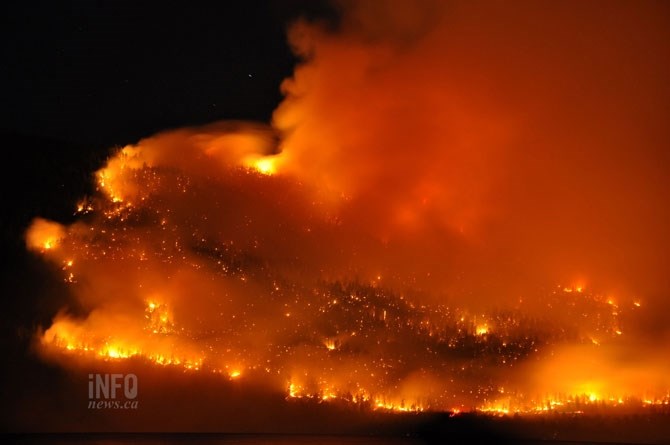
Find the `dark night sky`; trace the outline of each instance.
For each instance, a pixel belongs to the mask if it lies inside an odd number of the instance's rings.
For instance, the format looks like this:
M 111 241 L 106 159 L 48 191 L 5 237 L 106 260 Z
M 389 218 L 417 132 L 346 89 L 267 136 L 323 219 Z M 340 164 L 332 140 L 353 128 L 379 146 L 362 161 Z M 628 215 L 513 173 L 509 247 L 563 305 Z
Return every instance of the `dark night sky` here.
M 290 75 L 295 61 L 286 43 L 285 30 L 287 23 L 299 13 L 318 13 L 321 6 L 299 2 L 216 2 L 162 2 L 100 1 L 33 2 L 15 1 L 3 5 L 2 57 L 4 69 L 0 71 L 2 114 L 0 119 L 2 131 L 50 137 L 70 142 L 88 144 L 125 144 L 161 129 L 224 119 L 267 120 L 280 99 L 279 86 L 281 79 Z
M 268 121 L 281 96 L 279 88 L 282 79 L 291 75 L 296 60 L 286 42 L 286 26 L 301 14 L 310 17 L 328 12 L 322 3 L 300 1 L 190 2 L 74 1 L 3 1 L 0 28 L 0 48 L 2 64 L 0 71 L 0 134 L 4 150 L 11 150 L 12 160 L 2 162 L 0 178 L 2 213 L 0 220 L 0 252 L 3 268 L 0 274 L 0 351 L 5 359 L 0 375 L 3 381 L 32 381 L 47 385 L 54 374 L 32 357 L 29 345 L 36 326 L 47 323 L 67 295 L 50 268 L 25 250 L 22 233 L 36 214 L 64 221 L 71 220 L 74 202 L 92 188 L 91 173 L 101 166 L 112 147 L 135 142 L 160 130 L 227 119 L 238 119 Z M 0 386 L 1 412 L 11 412 L 13 402 L 23 391 L 21 384 Z M 1 415 L 0 432 L 7 418 Z M 39 296 L 51 295 L 50 303 Z
M 91 172 L 99 168 L 111 148 L 133 143 L 160 130 L 232 119 L 267 121 L 282 97 L 279 88 L 282 79 L 290 76 L 296 61 L 286 41 L 286 26 L 299 17 L 332 16 L 332 10 L 322 2 L 303 1 L 187 2 L 154 2 L 73 0 L 69 1 L 12 1 L 3 3 L 0 48 L 3 68 L 0 72 L 0 131 L 5 149 L 11 149 L 15 159 L 11 164 L 5 163 L 0 186 L 14 192 L 2 195 L 3 207 L 7 210 L 0 223 L 3 244 L 9 243 L 13 249 L 22 249 L 22 231 L 33 216 L 41 213 L 54 218 L 69 218 L 73 200 L 89 189 Z
M 78 199 L 90 193 L 93 187 L 91 173 L 100 168 L 113 147 L 135 143 L 142 138 L 163 130 L 193 125 L 200 125 L 222 120 L 248 120 L 269 122 L 273 111 L 281 101 L 280 85 L 283 79 L 291 76 L 298 61 L 287 44 L 286 31 L 288 25 L 299 16 L 326 19 L 331 23 L 336 23 L 337 12 L 324 1 L 297 0 L 205 1 L 70 0 L 50 1 L 11 0 L 2 4 L 0 17 L 0 54 L 2 67 L 0 71 L 0 136 L 5 153 L 11 153 L 12 159 L 1 162 L 0 181 L 0 201 L 3 211 L 0 221 L 0 262 L 4 265 L 0 270 L 0 352 L 4 362 L 0 369 L 0 432 L 12 429 L 13 416 L 6 414 L 16 411 L 17 401 L 25 400 L 25 388 L 30 387 L 35 395 L 43 388 L 62 388 L 58 396 L 48 400 L 49 392 L 45 391 L 44 400 L 51 403 L 51 407 L 71 408 L 77 402 L 66 392 L 73 388 L 84 388 L 80 381 L 74 380 L 57 366 L 46 365 L 31 352 L 31 342 L 40 327 L 48 326 L 54 315 L 63 307 L 78 309 L 77 304 L 59 274 L 60 270 L 26 250 L 23 236 L 30 221 L 37 215 L 66 224 L 74 220 L 72 212 Z M 523 53 L 527 46 L 517 45 L 518 41 L 527 41 L 522 33 L 528 29 L 545 37 L 544 25 L 534 23 L 515 33 L 508 33 L 501 18 L 492 13 L 482 19 L 476 14 L 458 31 L 471 38 L 474 42 L 453 42 L 447 32 L 445 42 L 454 43 L 454 54 L 464 57 L 463 84 L 468 87 L 471 78 L 469 69 L 485 78 L 492 72 L 508 83 L 511 98 L 516 90 L 523 93 L 510 105 L 523 111 L 522 101 L 534 102 L 533 94 L 526 91 L 526 79 L 536 80 L 528 73 L 536 72 L 546 76 L 545 85 L 537 88 L 552 100 L 555 86 L 550 80 L 573 80 L 577 93 L 583 87 L 589 94 L 577 94 L 576 105 L 591 105 L 589 93 L 593 95 L 594 110 L 606 109 L 618 111 L 616 101 L 599 103 L 595 99 L 601 98 L 638 97 L 636 91 L 640 90 L 638 104 L 641 110 L 663 111 L 646 120 L 636 115 L 633 123 L 644 129 L 646 124 L 655 131 L 659 141 L 665 136 L 663 118 L 666 107 L 654 105 L 667 93 L 667 88 L 657 87 L 663 93 L 655 94 L 656 84 L 649 86 L 639 79 L 662 79 L 663 75 L 656 72 L 646 77 L 633 69 L 628 73 L 626 67 L 637 67 L 626 60 L 636 60 L 639 52 L 634 44 L 612 52 L 611 60 L 615 60 L 614 54 L 620 51 L 630 59 L 622 58 L 621 70 L 614 71 L 612 89 L 619 85 L 629 86 L 631 91 L 608 93 L 608 83 L 601 81 L 601 73 L 607 73 L 606 64 L 598 65 L 597 61 L 585 63 L 580 52 L 571 49 L 586 47 L 561 19 L 547 15 L 547 21 L 557 29 L 566 41 L 565 48 L 551 38 L 534 40 L 529 38 L 529 54 L 539 54 L 541 61 L 531 58 L 533 63 L 516 65 L 510 63 L 510 71 L 506 72 L 505 52 L 491 52 L 488 57 L 480 57 L 485 62 L 478 66 L 479 58 L 470 56 L 477 53 L 471 48 L 496 48 L 497 38 L 490 38 L 471 31 L 469 27 L 480 29 L 480 20 L 490 20 L 489 29 L 501 29 L 500 45 Z M 529 133 L 530 137 L 558 134 L 557 143 L 547 143 L 547 160 L 555 154 L 557 160 L 550 171 L 562 173 L 561 166 L 568 165 L 571 171 L 589 171 L 576 161 L 596 166 L 596 173 L 601 172 L 604 179 L 617 178 L 620 171 L 627 172 L 607 165 L 626 165 L 626 159 L 639 160 L 640 166 L 649 166 L 654 175 L 642 176 L 648 170 L 629 168 L 634 174 L 626 180 L 636 184 L 641 177 L 651 182 L 658 177 L 658 185 L 639 189 L 648 193 L 649 201 L 638 201 L 648 203 L 651 210 L 639 219 L 644 220 L 646 215 L 660 215 L 667 219 L 667 211 L 654 212 L 663 203 L 658 197 L 667 190 L 663 174 L 667 155 L 662 143 L 652 143 L 648 151 L 630 150 L 622 141 L 620 151 L 606 151 L 604 141 L 600 151 L 595 150 L 592 157 L 584 156 L 579 149 L 582 135 L 588 143 L 592 127 L 581 128 L 579 119 L 573 117 L 573 103 L 566 99 L 561 88 L 556 88 L 558 108 L 537 119 L 547 125 Z M 364 100 L 361 115 L 382 122 L 385 115 L 368 104 L 376 104 L 377 96 L 361 94 L 352 88 L 350 95 L 341 93 L 340 87 L 325 91 L 338 100 L 329 101 L 321 118 L 329 122 L 331 112 L 337 107 L 337 101 L 347 105 L 344 110 L 360 96 Z M 603 221 L 608 214 L 617 215 L 630 208 L 636 208 L 635 187 L 617 186 L 614 190 L 626 190 L 629 194 L 608 200 L 603 207 Z M 395 97 L 405 85 L 405 65 L 398 64 L 390 79 L 396 81 L 381 90 L 380 98 Z M 566 17 L 575 22 L 578 30 L 583 29 L 596 35 L 599 28 L 580 24 L 582 19 L 586 24 L 588 17 L 599 17 L 595 2 L 581 14 L 575 14 L 566 6 Z M 410 92 L 443 86 L 439 73 L 434 78 L 427 68 L 426 85 L 414 80 L 407 89 L 406 98 L 415 99 Z M 630 244 L 634 246 L 637 239 L 652 240 L 651 236 L 643 232 L 635 223 L 617 225 L 607 222 L 612 227 L 630 230 Z M 428 61 L 425 66 L 443 68 L 431 47 L 426 46 L 427 53 L 419 53 L 416 59 L 399 59 Z M 576 131 L 574 151 L 564 150 L 561 142 L 572 143 L 571 138 L 563 136 L 565 126 L 583 129 L 584 135 Z M 339 68 L 350 64 L 349 53 L 345 52 L 325 77 L 339 80 Z M 356 119 L 354 123 L 365 129 L 372 147 L 379 138 L 380 152 L 386 153 L 385 141 L 367 127 Z M 191 396 L 189 386 L 185 384 L 182 392 L 174 396 L 173 403 L 187 413 L 189 408 L 181 402 Z M 603 127 L 625 121 L 623 117 L 632 116 L 627 107 L 624 113 L 603 117 Z M 666 328 L 666 317 L 655 315 L 650 318 L 650 332 Z M 553 215 L 554 207 L 547 206 L 547 213 L 532 211 L 541 227 Z M 589 211 L 591 205 L 578 186 L 574 186 L 576 201 Z M 512 184 L 510 196 L 519 191 L 525 193 L 528 188 L 522 180 L 536 176 L 520 176 L 519 184 Z M 543 239 L 545 231 L 531 232 L 527 246 L 535 247 L 532 236 Z M 541 48 L 546 42 L 557 47 L 552 50 L 564 58 L 553 59 L 550 44 L 546 53 Z M 573 196 L 558 188 L 552 189 L 553 181 L 545 189 L 562 196 Z M 508 23 L 516 24 L 527 21 L 509 12 Z M 414 64 L 408 73 L 424 73 L 424 64 Z M 648 67 L 655 67 L 656 58 L 643 54 L 639 57 L 649 62 Z M 589 188 L 597 199 L 605 185 Z M 409 121 L 422 121 L 423 115 L 412 112 Z M 511 204 L 519 203 L 528 204 L 530 200 L 509 198 Z M 519 228 L 536 227 L 520 218 Z M 651 227 L 664 227 L 652 218 L 648 218 Z M 414 143 L 415 127 L 406 126 Z M 542 169 L 539 181 L 552 176 Z M 656 234 L 659 239 L 668 240 L 661 230 Z M 609 239 L 602 235 L 603 245 L 609 246 Z M 426 101 L 431 104 L 433 95 L 425 94 Z M 600 228 L 599 219 L 592 219 L 594 226 Z M 557 116 L 556 125 L 546 116 Z M 48 419 L 50 413 L 44 409 L 41 415 Z M 516 76 L 515 67 L 520 67 L 521 77 Z M 547 69 L 546 74 L 542 69 L 532 70 L 535 65 Z M 502 74 L 495 72 L 495 67 L 503 67 Z M 667 64 L 662 66 L 660 73 L 667 72 Z M 212 412 L 212 422 L 217 422 L 216 413 Z M 575 221 L 574 227 L 581 227 L 582 221 Z M 555 244 L 560 245 L 563 239 L 558 236 Z M 340 117 L 350 115 L 340 109 Z M 257 407 L 248 402 L 250 412 Z M 267 412 L 268 419 L 276 414 L 271 411 Z M 608 31 L 610 26 L 605 21 L 603 27 Z M 599 162 L 604 152 L 606 162 Z M 632 204 L 618 206 L 618 201 Z M 661 55 L 666 46 L 659 45 Z M 101 424 L 99 428 L 103 430 L 109 425 Z M 596 41 L 593 52 L 598 54 Z M 278 401 L 282 403 L 284 395 L 280 395 Z M 585 57 L 592 53 L 585 49 Z M 592 109 L 585 107 L 585 115 Z M 567 185 L 582 184 L 576 181 Z M 628 75 L 636 81 L 628 81 Z M 350 165 L 349 158 L 343 164 Z M 523 211 L 514 213 L 523 216 Z M 609 55 L 603 59 L 611 61 Z M 389 139 L 395 134 L 391 130 Z M 540 196 L 543 189 L 535 193 Z M 356 150 L 356 158 L 361 154 Z M 603 179 L 602 184 L 610 184 Z M 319 413 L 311 413 L 316 418 Z M 626 135 L 625 129 L 619 132 Z M 527 208 L 519 205 L 520 210 Z M 592 183 L 585 180 L 587 186 Z

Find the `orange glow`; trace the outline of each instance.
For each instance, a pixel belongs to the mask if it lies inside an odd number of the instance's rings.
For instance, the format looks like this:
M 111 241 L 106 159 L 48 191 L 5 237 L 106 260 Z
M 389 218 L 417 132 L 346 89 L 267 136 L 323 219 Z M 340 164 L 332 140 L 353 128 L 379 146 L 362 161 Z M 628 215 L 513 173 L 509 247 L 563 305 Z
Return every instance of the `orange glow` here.
M 249 162 L 250 167 L 254 169 L 260 173 L 266 175 L 271 175 L 276 173 L 276 157 L 262 157 L 253 160 Z
M 37 217 L 26 232 L 26 245 L 53 263 L 72 301 L 39 336 L 43 351 L 104 361 L 137 360 L 202 373 L 282 392 L 290 403 L 347 403 L 371 410 L 401 412 L 473 410 L 493 415 L 596 412 L 600 409 L 666 406 L 670 389 L 667 320 L 667 296 L 668 207 L 665 201 L 668 111 L 663 100 L 668 83 L 657 56 L 667 44 L 653 17 L 627 13 L 630 6 L 613 5 L 609 24 L 593 28 L 587 19 L 601 10 L 587 4 L 583 15 L 550 6 L 542 26 L 527 18 L 539 13 L 531 1 L 511 7 L 494 4 L 482 11 L 472 2 L 454 4 L 447 14 L 428 14 L 409 1 L 388 12 L 386 2 L 348 2 L 338 31 L 301 21 L 291 27 L 288 39 L 303 61 L 280 87 L 285 97 L 269 124 L 227 122 L 163 132 L 116 151 L 94 175 L 97 191 L 79 201 L 74 222 L 66 226 Z M 620 60 L 645 60 L 638 77 L 632 64 Z M 564 37 L 550 40 L 546 28 Z
M 65 228 L 60 224 L 39 218 L 37 218 L 32 223 L 26 234 L 26 242 L 29 248 L 36 250 L 50 250 L 56 248 L 61 241 L 65 236 Z

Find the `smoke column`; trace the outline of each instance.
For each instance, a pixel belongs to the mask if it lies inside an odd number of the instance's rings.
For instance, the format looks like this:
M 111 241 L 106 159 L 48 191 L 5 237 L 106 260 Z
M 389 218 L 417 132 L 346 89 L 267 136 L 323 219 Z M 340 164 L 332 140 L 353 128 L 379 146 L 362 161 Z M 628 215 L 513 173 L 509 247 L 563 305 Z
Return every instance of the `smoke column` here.
M 339 398 L 389 409 L 447 409 L 465 405 L 505 410 L 573 403 L 577 396 L 620 403 L 633 399 L 654 403 L 668 399 L 668 274 L 668 156 L 669 86 L 667 7 L 659 3 L 431 2 L 341 2 L 338 23 L 297 22 L 288 30 L 289 43 L 303 60 L 281 86 L 285 98 L 269 124 L 229 122 L 163 132 L 118 150 L 95 176 L 99 192 L 81 201 L 78 221 L 68 227 L 37 218 L 26 234 L 27 245 L 61 268 L 82 311 L 65 308 L 40 338 L 44 348 L 114 360 L 142 356 L 155 363 L 267 381 L 294 397 Z M 566 400 L 547 402 L 542 396 L 568 393 Z M 591 361 L 573 373 L 564 372 L 589 356 Z

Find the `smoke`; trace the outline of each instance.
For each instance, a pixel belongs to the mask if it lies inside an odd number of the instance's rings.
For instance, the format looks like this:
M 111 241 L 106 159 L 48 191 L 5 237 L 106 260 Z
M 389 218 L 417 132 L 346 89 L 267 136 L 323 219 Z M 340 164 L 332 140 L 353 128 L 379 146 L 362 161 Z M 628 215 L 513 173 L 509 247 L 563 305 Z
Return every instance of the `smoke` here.
M 352 222 L 385 239 L 410 240 L 421 253 L 405 252 L 409 260 L 402 268 L 416 264 L 416 255 L 428 257 L 418 267 L 441 277 L 439 287 L 454 281 L 453 270 L 470 278 L 467 287 L 484 282 L 500 294 L 531 279 L 532 285 L 581 280 L 616 290 L 658 293 L 669 289 L 659 264 L 666 258 L 668 211 L 662 203 L 667 191 L 665 142 L 667 110 L 659 106 L 668 98 L 667 60 L 657 56 L 667 50 L 667 30 L 654 5 L 610 4 L 604 11 L 597 5 L 522 2 L 513 6 L 474 2 L 402 2 L 346 3 L 344 20 L 336 33 L 302 22 L 290 30 L 290 42 L 306 60 L 282 86 L 287 98 L 275 113 L 274 124 L 282 133 L 282 170 L 322 187 Z
M 649 399 L 654 400 L 654 394 L 662 393 L 670 384 L 667 371 L 667 360 L 660 356 L 656 347 L 650 347 L 638 342 L 623 348 L 605 346 L 594 351 L 590 348 L 583 346 L 567 346 L 557 351 L 552 358 L 544 362 L 531 373 L 531 387 L 555 394 L 576 392 L 598 398 L 620 397 L 621 394 L 646 394 Z M 574 366 L 577 362 L 580 366 Z
M 286 97 L 274 114 L 272 125 L 229 122 L 165 132 L 120 149 L 96 175 L 99 193 L 79 203 L 80 220 L 67 228 L 38 218 L 27 233 L 27 245 L 59 265 L 86 314 L 61 313 L 41 339 L 44 343 L 113 359 L 143 356 L 157 363 L 213 371 L 233 378 L 248 374 L 273 382 L 294 396 L 345 397 L 386 406 L 476 404 L 501 382 L 515 381 L 507 368 L 538 353 L 550 369 L 576 361 L 572 348 L 593 350 L 602 342 L 624 352 L 667 327 L 656 309 L 667 308 L 668 212 L 668 111 L 667 10 L 655 3 L 552 3 L 394 2 L 343 2 L 341 21 L 334 27 L 301 20 L 289 29 L 289 42 L 303 61 L 281 87 Z M 652 379 L 669 369 L 662 358 L 608 383 L 627 394 L 635 390 L 627 383 L 645 374 Z M 557 392 L 585 391 L 568 380 Z M 569 351 L 549 359 L 551 349 L 566 344 Z M 602 370 L 617 362 L 604 352 Z M 535 329 L 540 340 L 530 340 L 528 329 Z M 645 319 L 649 332 L 634 326 Z

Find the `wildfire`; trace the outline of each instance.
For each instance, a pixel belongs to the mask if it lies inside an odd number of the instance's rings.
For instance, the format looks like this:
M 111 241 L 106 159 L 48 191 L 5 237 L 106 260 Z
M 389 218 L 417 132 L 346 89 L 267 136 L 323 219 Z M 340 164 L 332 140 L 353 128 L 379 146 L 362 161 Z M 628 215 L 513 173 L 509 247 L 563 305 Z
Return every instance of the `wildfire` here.
M 29 248 L 36 250 L 46 251 L 54 249 L 57 247 L 66 234 L 64 227 L 57 223 L 38 218 L 33 221 L 33 222 L 26 234 L 26 241 Z
M 585 289 L 583 285 L 576 285 L 574 286 L 568 286 L 563 288 L 563 292 L 568 293 L 577 292 L 575 293 L 580 293 L 584 292 Z
M 295 383 L 290 383 L 289 385 L 288 392 L 288 396 L 292 398 L 298 398 L 302 397 L 300 391 L 300 387 L 294 384 Z
M 128 350 L 120 348 L 116 346 L 110 345 L 105 345 L 99 352 L 100 356 L 112 358 L 117 359 L 124 358 L 129 358 L 139 354 L 139 351 L 135 350 Z
M 261 159 L 255 162 L 254 166 L 260 173 L 268 175 L 275 174 L 276 170 L 273 160 L 265 158 L 267 159 Z
M 171 311 L 167 304 L 155 298 L 144 301 L 144 329 L 149 332 L 149 340 L 132 341 L 133 336 L 114 335 L 90 336 L 91 328 L 64 317 L 56 320 L 51 328 L 46 331 L 42 339 L 45 346 L 54 346 L 70 354 L 82 354 L 107 360 L 120 360 L 139 357 L 161 366 L 178 366 L 186 370 L 221 373 L 214 357 L 194 355 L 190 352 L 178 352 L 172 343 L 163 345 L 157 340 L 179 331 L 172 320 Z M 538 402 L 512 390 L 499 388 L 498 393 L 506 395 L 505 399 L 484 403 L 470 410 L 501 416 L 513 413 L 538 414 L 549 412 L 562 412 L 578 414 L 599 409 L 613 409 L 617 407 L 668 406 L 670 396 L 651 398 L 632 395 L 601 396 L 599 392 L 587 388 L 600 385 L 589 383 L 577 388 L 573 392 L 550 397 Z M 454 415 L 468 410 L 462 406 L 456 409 L 438 405 L 433 405 L 412 397 L 383 394 L 388 388 L 373 389 L 376 377 L 373 373 L 369 389 L 358 383 L 353 385 L 329 382 L 324 379 L 314 385 L 290 381 L 287 388 L 287 399 L 302 399 L 324 402 L 336 401 L 366 406 L 370 409 L 400 412 L 419 412 L 427 409 L 448 410 Z M 226 374 L 230 380 L 238 379 L 243 375 L 240 366 L 226 365 Z M 488 325 L 478 325 L 476 335 L 492 334 L 491 340 L 495 341 L 495 335 L 488 330 Z M 329 351 L 336 350 L 336 341 L 327 338 L 324 343 Z M 458 322 L 466 323 L 465 317 L 457 314 Z M 305 372 L 305 378 L 309 379 L 318 375 Z M 328 296 L 328 302 L 332 305 L 333 298 Z M 67 264 L 73 265 L 74 261 L 68 259 Z M 265 372 L 272 373 L 273 369 L 267 368 Z
M 165 334 L 173 332 L 174 327 L 171 315 L 166 304 L 157 303 L 153 301 L 149 301 L 145 310 L 145 316 L 148 320 L 148 324 L 147 328 L 154 334 Z
M 469 410 L 501 415 L 513 413 L 584 412 L 591 410 L 668 406 L 668 362 L 635 344 L 636 326 L 645 323 L 639 300 L 648 298 L 647 289 L 635 289 L 635 301 L 619 290 L 611 297 L 603 270 L 626 270 L 621 263 L 606 264 L 610 243 L 590 243 L 587 233 L 605 237 L 581 207 L 590 207 L 609 174 L 593 175 L 599 183 L 589 189 L 589 175 L 566 175 L 560 156 L 573 146 L 591 147 L 563 140 L 565 125 L 531 120 L 552 113 L 520 111 L 511 116 L 509 106 L 519 103 L 544 103 L 544 98 L 506 97 L 466 69 L 479 63 L 446 63 L 443 57 L 414 58 L 411 51 L 388 51 L 382 38 L 371 53 L 365 43 L 353 53 L 335 39 L 320 41 L 326 32 L 295 32 L 293 44 L 307 59 L 281 87 L 287 98 L 274 115 L 272 125 L 225 123 L 165 132 L 117 150 L 95 174 L 97 190 L 77 203 L 74 223 L 67 225 L 36 218 L 26 233 L 27 247 L 54 263 L 71 294 L 40 338 L 42 349 L 71 357 L 107 361 L 136 360 L 190 372 L 212 373 L 236 386 L 252 385 L 284 392 L 289 402 L 350 404 L 365 409 L 396 412 L 449 411 L 455 415 Z M 610 139 L 602 153 L 568 155 L 595 168 L 610 154 Z M 419 45 L 430 44 L 439 30 L 429 26 L 425 37 L 400 40 Z M 529 156 L 520 141 L 554 142 Z M 535 131 L 551 130 L 552 138 L 518 134 L 526 124 Z M 604 216 L 628 214 L 599 200 Z M 590 197 L 568 214 L 558 213 L 579 198 Z M 515 86 L 525 64 L 504 85 Z M 549 82 L 550 100 L 562 97 Z M 622 250 L 616 261 L 635 261 Z M 580 126 L 574 135 L 593 135 Z M 605 234 L 625 233 L 618 225 Z M 633 234 L 621 246 L 635 245 Z M 573 66 L 549 59 L 556 66 Z M 444 38 L 451 45 L 459 39 Z
M 264 175 L 274 175 L 277 171 L 277 156 L 266 156 L 258 157 L 254 156 L 245 160 L 245 165 L 249 168 L 254 170 Z
M 179 286 L 168 286 L 160 280 L 147 287 L 146 262 L 154 262 L 178 275 L 200 274 L 204 267 L 216 267 L 221 271 L 218 279 L 249 286 L 249 275 L 239 264 L 230 247 L 223 245 L 201 257 L 190 258 L 183 251 L 181 238 L 171 238 L 170 214 L 157 216 L 157 224 L 166 238 L 158 244 L 155 260 L 148 256 L 152 246 L 144 245 L 124 251 L 113 247 L 136 238 L 118 227 L 139 211 L 131 206 L 124 214 L 101 206 L 99 211 L 104 224 L 96 228 L 95 249 L 91 248 L 90 234 L 81 230 L 73 232 L 58 224 L 43 220 L 36 220 L 27 235 L 28 246 L 45 253 L 44 244 L 63 245 L 53 257 L 60 265 L 68 283 L 76 288 L 79 284 L 71 277 L 75 266 L 84 274 L 93 265 L 100 264 L 103 271 L 121 258 L 138 268 L 138 274 L 128 274 L 125 278 L 138 290 L 133 311 L 111 312 L 94 311 L 84 320 L 60 314 L 42 337 L 42 345 L 70 354 L 108 360 L 142 359 L 160 366 L 176 366 L 188 371 L 209 372 L 226 375 L 229 380 L 239 380 L 243 374 L 240 362 L 251 362 L 249 369 L 262 369 L 266 376 L 294 375 L 297 366 L 302 382 L 292 379 L 286 389 L 287 398 L 361 405 L 373 410 L 416 412 L 428 409 L 449 410 L 454 414 L 470 409 L 492 414 L 563 412 L 579 413 L 585 410 L 624 406 L 667 406 L 668 397 L 653 395 L 654 404 L 642 403 L 643 397 L 634 393 L 618 394 L 613 387 L 580 385 L 557 396 L 543 399 L 506 389 L 504 400 L 489 403 L 496 391 L 482 387 L 472 390 L 465 383 L 473 371 L 482 372 L 485 362 L 494 360 L 514 371 L 516 362 L 526 356 L 539 356 L 540 345 L 530 337 L 520 318 L 512 313 L 480 313 L 473 318 L 460 308 L 418 306 L 402 298 L 397 298 L 379 285 L 303 289 L 296 295 L 297 286 L 279 285 L 275 278 L 267 281 L 268 302 L 280 315 L 273 324 L 263 318 L 265 336 L 273 328 L 277 337 L 295 338 L 265 354 L 252 348 L 241 332 L 257 334 L 260 320 L 253 317 L 252 302 L 217 310 L 218 316 L 228 320 L 221 331 L 199 329 L 198 324 L 185 324 L 171 298 L 166 298 L 164 292 L 175 293 Z M 579 300 L 560 298 L 547 302 L 550 310 L 574 310 L 577 316 L 568 316 L 554 338 L 550 332 L 544 343 L 556 342 L 570 329 L 594 347 L 602 348 L 621 333 L 619 318 L 624 309 L 616 306 L 613 300 L 581 290 Z M 371 360 L 359 360 L 356 351 L 366 347 L 364 341 L 377 345 L 419 342 L 426 345 L 425 353 L 408 355 L 388 350 Z M 482 360 L 453 361 L 453 367 L 445 369 L 435 361 L 436 349 L 476 348 L 469 354 Z M 403 376 L 419 369 L 435 374 L 435 379 L 451 383 L 442 387 L 407 381 Z M 301 335 L 310 330 L 315 342 L 310 345 Z M 107 195 L 108 203 L 111 209 L 117 209 L 113 196 Z M 299 294 L 318 295 L 317 299 L 301 300 Z M 594 323 L 585 323 L 583 315 L 593 314 Z M 461 401 L 461 408 L 451 410 L 453 401 Z M 215 305 L 198 317 L 211 316 Z M 329 335 L 319 334 L 321 328 L 330 330 Z M 257 378 L 256 372 L 251 370 L 249 380 Z M 180 269 L 169 268 L 176 261 Z M 461 387 L 450 382 L 463 382 Z M 113 278 L 108 285 L 117 285 Z

